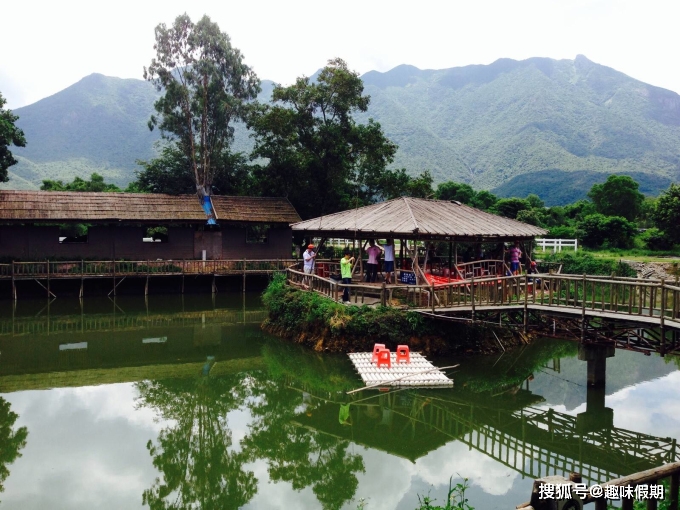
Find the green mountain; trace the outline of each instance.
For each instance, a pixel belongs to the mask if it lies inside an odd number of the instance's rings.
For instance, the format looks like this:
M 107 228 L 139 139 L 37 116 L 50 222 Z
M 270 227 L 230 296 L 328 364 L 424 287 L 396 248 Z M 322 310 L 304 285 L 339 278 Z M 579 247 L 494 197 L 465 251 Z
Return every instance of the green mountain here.
M 412 175 L 429 169 L 437 181 L 454 180 L 468 183 L 479 189 L 490 189 L 504 196 L 537 193 L 550 205 L 582 198 L 594 182 L 603 182 L 609 173 L 626 173 L 637 179 L 646 193 L 655 194 L 671 182 L 680 180 L 680 96 L 674 92 L 648 85 L 579 55 L 574 61 L 537 58 L 520 61 L 501 59 L 490 65 L 479 65 L 440 70 L 421 70 L 405 64 L 385 73 L 372 71 L 363 75 L 366 91 L 372 97 L 368 113 L 359 119 L 364 122 L 369 116 L 381 123 L 387 135 L 400 146 L 394 166 L 406 168 Z M 26 148 L 13 150 L 21 163 L 11 168 L 10 188 L 38 186 L 43 178 L 71 179 L 75 175 L 86 176 L 95 170 L 121 186 L 133 178 L 137 160 L 153 157 L 157 131 L 149 132 L 146 124 L 152 111 L 156 93 L 151 85 L 141 80 L 123 80 L 95 74 L 48 98 L 15 111 L 28 142 Z M 247 151 L 252 144 L 242 126 L 237 126 L 235 149 Z M 272 82 L 263 82 L 262 101 L 270 96 Z
M 372 99 L 369 114 L 381 123 L 387 134 L 400 148 L 396 164 L 412 171 L 431 169 L 436 181 L 451 179 L 468 183 L 477 188 L 494 189 L 514 179 L 529 184 L 531 191 L 543 196 L 551 193 L 554 186 L 575 188 L 575 196 L 583 197 L 593 182 L 606 180 L 604 173 L 638 173 L 661 177 L 664 183 L 680 179 L 680 96 L 674 92 L 644 84 L 610 68 L 589 61 L 586 57 L 579 56 L 574 60 L 530 59 L 522 61 L 503 59 L 486 66 L 470 66 L 441 70 L 420 70 L 411 66 L 400 66 L 386 73 L 370 72 L 362 77 Z M 533 184 L 533 172 L 562 172 L 550 182 L 538 180 Z M 596 173 L 580 183 L 573 181 L 570 172 Z
M 122 186 L 133 179 L 137 159 L 148 159 L 154 156 L 153 144 L 159 137 L 159 132 L 149 132 L 147 124 L 157 94 L 150 84 L 142 80 L 113 78 L 93 73 L 66 89 L 33 104 L 13 111 L 19 116 L 17 125 L 23 129 L 27 138 L 26 148 L 12 148 L 20 163 L 10 168 L 10 181 L 5 187 L 24 188 L 39 187 L 42 179 L 61 179 L 70 180 L 76 176 L 86 177 L 95 171 L 105 176 L 107 180 Z

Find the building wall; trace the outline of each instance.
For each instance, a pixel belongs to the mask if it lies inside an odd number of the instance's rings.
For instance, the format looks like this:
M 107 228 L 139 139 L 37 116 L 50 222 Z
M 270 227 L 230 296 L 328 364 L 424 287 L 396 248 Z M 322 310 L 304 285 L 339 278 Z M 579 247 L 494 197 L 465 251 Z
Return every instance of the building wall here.
M 200 258 L 202 249 L 210 249 L 208 259 L 261 259 L 290 258 L 292 239 L 292 230 L 287 227 L 269 229 L 267 243 L 246 243 L 246 228 L 225 226 L 221 232 L 198 232 L 192 227 L 168 227 L 168 243 L 143 243 L 146 227 L 122 226 L 93 226 L 88 229 L 88 241 L 84 243 L 59 243 L 59 228 L 55 226 L 0 226 L 0 257 L 18 260 L 77 259 L 84 258 L 107 260 L 117 259 L 140 260 L 172 259 L 176 260 Z
M 222 253 L 223 259 L 241 259 L 245 258 L 250 259 L 287 259 L 291 258 L 292 239 L 292 230 L 288 227 L 273 227 L 268 230 L 267 242 L 263 243 L 250 243 L 246 242 L 246 228 L 224 228 L 222 231 Z

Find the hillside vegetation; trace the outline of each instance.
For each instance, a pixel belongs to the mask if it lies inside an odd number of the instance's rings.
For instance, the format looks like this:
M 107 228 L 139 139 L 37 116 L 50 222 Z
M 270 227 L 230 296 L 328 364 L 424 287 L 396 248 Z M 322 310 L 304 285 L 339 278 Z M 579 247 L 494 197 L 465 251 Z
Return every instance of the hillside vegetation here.
M 387 136 L 399 146 L 393 168 L 405 168 L 411 176 L 430 170 L 436 183 L 449 180 L 468 183 L 477 189 L 490 189 L 501 196 L 524 196 L 529 192 L 538 194 L 548 205 L 565 204 L 584 197 L 592 185 L 614 172 L 633 176 L 645 194 L 654 195 L 680 177 L 680 96 L 673 92 L 653 87 L 580 56 L 573 60 L 534 58 L 522 61 L 502 59 L 490 65 L 469 66 L 442 70 L 423 70 L 403 65 L 385 73 L 372 71 L 361 77 L 372 100 L 367 112 L 356 117 L 362 123 L 370 117 L 381 123 Z M 95 171 L 120 187 L 135 179 L 136 161 L 154 158 L 154 144 L 159 135 L 146 127 L 157 95 L 152 86 L 143 80 L 110 78 L 95 73 L 59 93 L 14 111 L 20 117 L 16 124 L 25 131 L 28 146 L 13 151 L 21 163 L 11 168 L 10 182 L 3 187 L 37 189 L 43 179 L 72 180 L 75 176 L 86 177 Z M 253 144 L 242 125 L 237 125 L 234 149 L 249 152 Z M 271 98 L 272 83 L 264 81 L 260 101 Z

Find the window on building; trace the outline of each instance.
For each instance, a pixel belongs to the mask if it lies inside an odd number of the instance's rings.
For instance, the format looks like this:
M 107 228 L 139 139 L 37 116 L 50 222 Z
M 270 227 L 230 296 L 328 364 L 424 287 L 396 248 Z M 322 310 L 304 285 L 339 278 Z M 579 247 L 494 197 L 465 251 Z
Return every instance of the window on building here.
M 255 225 L 250 225 L 246 227 L 246 242 L 251 243 L 260 244 L 268 242 L 268 232 L 271 226 L 267 224 L 257 224 Z
M 157 226 L 147 227 L 143 238 L 143 242 L 148 243 L 168 243 L 168 231 L 167 227 Z
M 88 243 L 88 225 L 82 224 L 67 224 L 59 226 L 59 244 Z

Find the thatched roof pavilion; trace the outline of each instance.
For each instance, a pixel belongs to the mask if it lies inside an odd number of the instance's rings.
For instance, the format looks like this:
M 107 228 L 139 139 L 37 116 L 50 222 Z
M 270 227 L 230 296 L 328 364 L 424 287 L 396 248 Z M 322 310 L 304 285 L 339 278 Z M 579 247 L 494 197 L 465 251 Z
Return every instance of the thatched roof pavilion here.
M 464 205 L 458 202 L 402 197 L 388 201 L 295 223 L 291 226 L 294 232 L 303 232 L 311 237 L 356 239 L 379 238 L 390 238 L 414 240 L 433 240 L 467 242 L 498 242 L 516 240 L 529 240 L 548 233 L 544 229 L 507 218 L 495 215 Z

